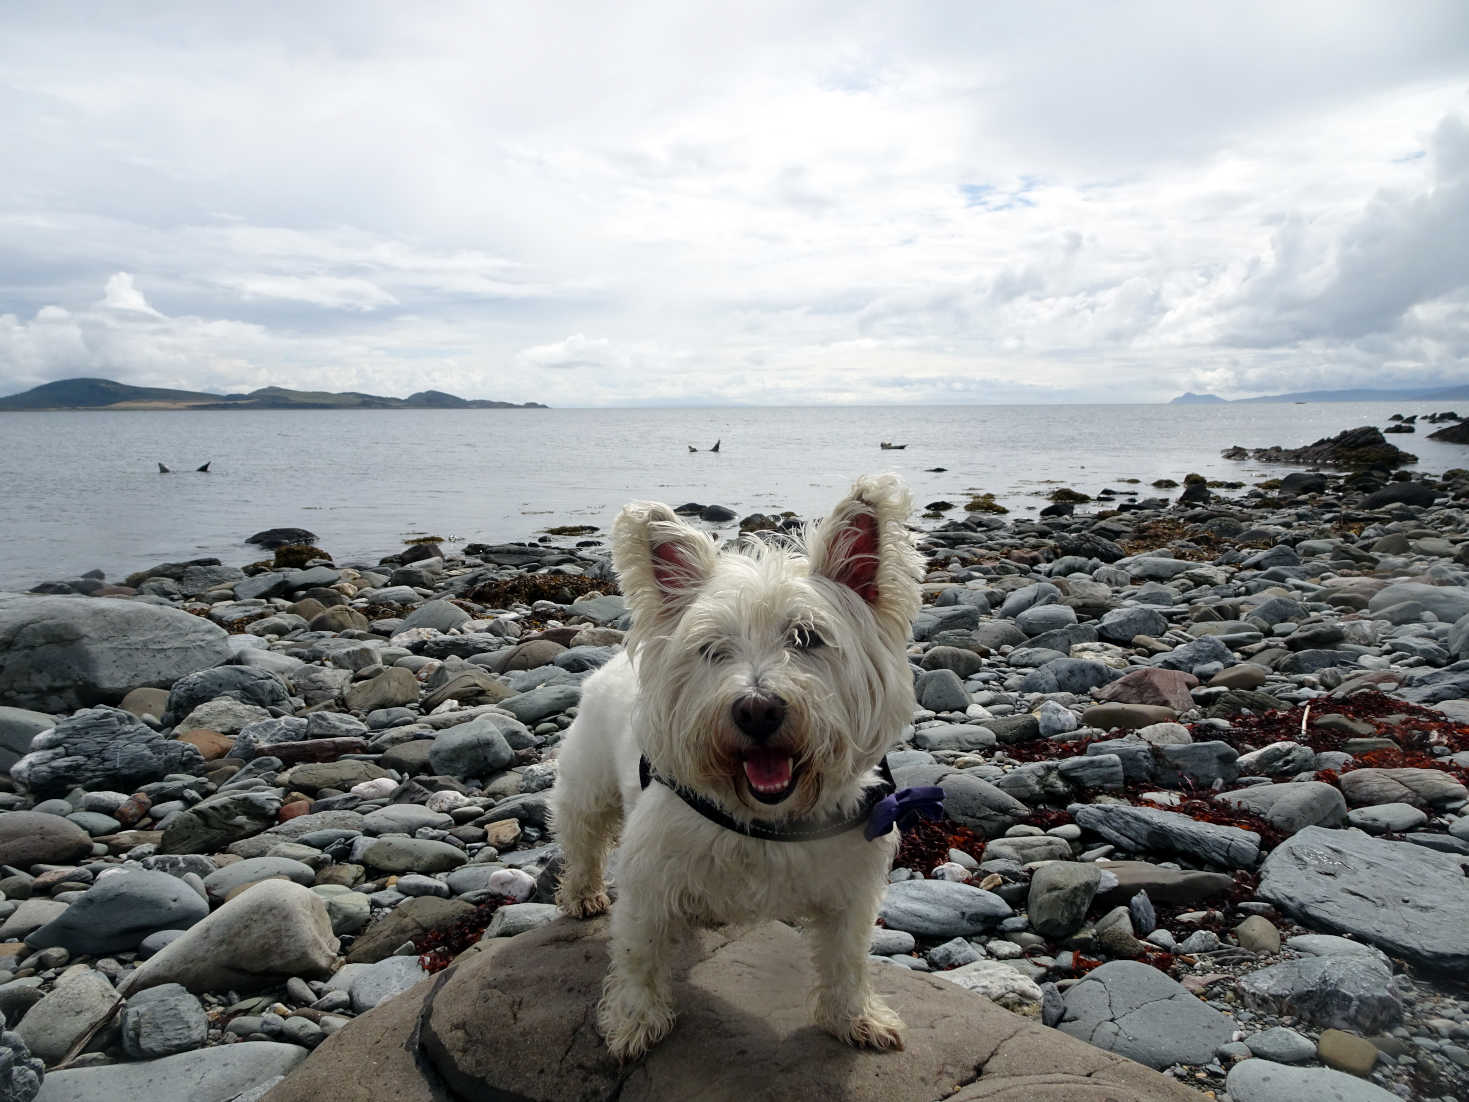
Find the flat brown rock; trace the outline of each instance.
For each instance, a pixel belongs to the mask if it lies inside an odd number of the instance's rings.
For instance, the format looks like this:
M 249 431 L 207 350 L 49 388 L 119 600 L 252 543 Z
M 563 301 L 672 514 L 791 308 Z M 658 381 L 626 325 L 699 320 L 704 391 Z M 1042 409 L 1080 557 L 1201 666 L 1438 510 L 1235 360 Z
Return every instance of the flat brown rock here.
M 705 931 L 688 950 L 674 990 L 680 1017 L 674 1031 L 642 1061 L 621 1067 L 608 1056 L 593 1023 L 606 963 L 605 920 L 581 923 L 562 920 L 518 937 L 484 944 L 447 971 L 373 1010 L 332 1037 L 264 1098 L 264 1102 L 361 1102 L 388 1097 L 406 1102 L 469 1102 L 482 1099 L 559 1100 L 796 1099 L 802 1102 L 908 1102 L 1003 1100 L 1034 1102 L 1093 1102 L 1123 1098 L 1137 1102 L 1197 1102 L 1198 1095 L 1146 1068 L 1011 1013 L 955 985 L 894 966 L 874 966 L 874 983 L 907 1024 L 907 1049 L 899 1053 L 859 1053 L 810 1025 L 808 950 L 797 932 L 773 922 L 742 933 Z

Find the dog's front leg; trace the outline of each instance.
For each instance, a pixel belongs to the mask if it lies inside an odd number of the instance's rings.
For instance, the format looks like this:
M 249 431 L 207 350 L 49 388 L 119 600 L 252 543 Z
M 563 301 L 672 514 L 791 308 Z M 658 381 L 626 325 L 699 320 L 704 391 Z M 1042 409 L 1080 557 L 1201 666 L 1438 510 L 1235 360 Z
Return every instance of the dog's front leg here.
M 810 924 L 813 959 L 818 978 L 815 1002 L 815 1023 L 840 1039 L 857 1047 L 884 1050 L 903 1049 L 902 1020 L 872 991 L 869 974 L 868 952 L 873 925 L 871 913 L 860 905 L 819 913 Z
M 598 1011 L 599 1024 L 611 1054 L 621 1062 L 638 1059 L 672 1029 L 675 1019 L 671 986 L 672 959 L 675 946 L 686 928 L 685 923 L 639 892 L 628 890 L 613 909 L 610 934 L 610 965 Z

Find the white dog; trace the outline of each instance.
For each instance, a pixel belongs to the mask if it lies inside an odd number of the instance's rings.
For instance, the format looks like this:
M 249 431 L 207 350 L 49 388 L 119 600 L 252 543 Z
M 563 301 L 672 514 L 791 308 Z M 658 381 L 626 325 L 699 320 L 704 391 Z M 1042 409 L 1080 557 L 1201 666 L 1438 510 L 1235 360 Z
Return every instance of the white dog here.
M 557 902 L 570 915 L 587 918 L 609 908 L 603 864 L 621 834 L 615 877 L 619 896 L 611 921 L 611 964 L 599 1010 L 600 1028 L 614 1057 L 638 1058 L 673 1027 L 670 949 L 689 925 L 779 918 L 801 921 L 813 934 L 816 1023 L 847 1043 L 877 1049 L 902 1048 L 902 1022 L 872 991 L 867 972 L 868 943 L 898 839 L 888 828 L 898 810 L 883 758 L 911 720 L 915 694 L 904 647 L 920 603 L 920 561 L 905 525 L 910 506 L 907 492 L 893 475 L 860 479 L 824 522 L 806 533 L 804 550 L 753 543 L 721 554 L 707 535 L 681 522 L 665 504 L 636 503 L 623 510 L 612 531 L 613 562 L 634 618 L 626 651 L 586 681 L 579 713 L 563 747 L 551 811 L 567 859 Z

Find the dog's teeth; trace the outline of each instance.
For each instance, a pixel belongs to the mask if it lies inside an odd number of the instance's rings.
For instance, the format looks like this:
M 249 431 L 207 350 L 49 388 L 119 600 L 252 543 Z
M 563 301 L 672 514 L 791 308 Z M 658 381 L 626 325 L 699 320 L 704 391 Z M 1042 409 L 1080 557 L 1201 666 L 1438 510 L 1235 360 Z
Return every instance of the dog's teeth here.
M 757 793 L 771 795 L 783 792 L 790 784 L 794 767 L 790 755 L 778 751 L 760 750 L 750 754 L 743 762 L 744 772 L 751 786 Z

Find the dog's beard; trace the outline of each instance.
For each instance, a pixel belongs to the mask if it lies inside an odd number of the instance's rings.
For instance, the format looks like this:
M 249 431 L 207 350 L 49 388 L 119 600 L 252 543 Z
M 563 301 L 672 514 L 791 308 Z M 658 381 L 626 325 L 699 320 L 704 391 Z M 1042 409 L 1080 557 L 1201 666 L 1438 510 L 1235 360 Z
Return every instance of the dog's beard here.
M 865 718 L 850 714 L 833 691 L 814 678 L 764 683 L 787 703 L 785 717 L 780 729 L 762 742 L 750 738 L 732 722 L 732 705 L 749 687 L 737 676 L 710 681 L 707 669 L 677 665 L 663 678 L 650 678 L 652 653 L 644 653 L 639 661 L 644 690 L 645 747 L 656 770 L 743 818 L 774 821 L 824 813 L 860 789 L 860 779 L 886 745 L 874 745 L 870 754 L 854 738 Z
M 729 705 L 721 702 L 710 709 L 718 715 L 709 717 L 703 731 L 713 731 L 712 736 L 690 739 L 677 769 L 687 769 L 684 782 L 732 811 L 741 811 L 753 818 L 778 819 L 809 814 L 822 800 L 824 777 L 800 722 L 791 715 L 779 734 L 762 743 L 755 743 L 727 721 Z

